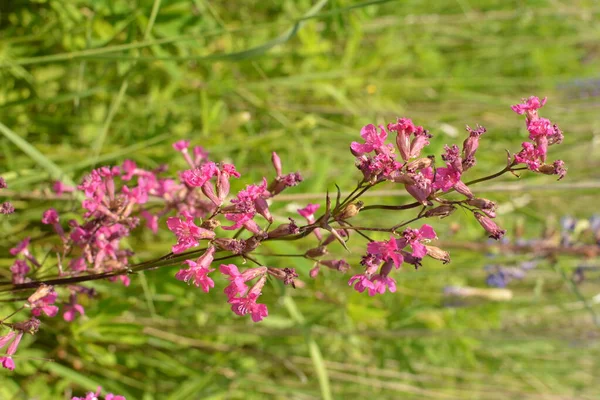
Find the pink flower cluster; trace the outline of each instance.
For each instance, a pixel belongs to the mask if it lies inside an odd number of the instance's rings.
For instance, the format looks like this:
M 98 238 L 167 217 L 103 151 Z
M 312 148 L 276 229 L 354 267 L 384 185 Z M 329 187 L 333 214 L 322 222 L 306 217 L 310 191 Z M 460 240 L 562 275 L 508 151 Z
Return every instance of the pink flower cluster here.
M 351 277 L 348 283 L 357 291 L 361 293 L 367 290 L 369 295 L 384 294 L 388 289 L 391 293 L 396 291 L 396 282 L 389 275 L 394 268 L 399 269 L 404 262 L 414 265 L 417 269 L 421 265 L 421 261 L 428 253 L 428 247 L 424 244 L 437 237 L 435 232 L 430 225 L 425 224 L 419 229 L 413 229 L 409 228 L 405 229 L 400 238 L 396 238 L 393 234 L 388 241 L 376 241 L 370 242 L 367 246 L 367 253 L 362 259 L 361 263 L 365 268 L 365 272 Z M 409 246 L 411 251 L 405 250 Z
M 531 142 L 523 142 L 521 151 L 514 156 L 515 163 L 526 164 L 530 170 L 546 174 L 553 174 L 558 175 L 558 180 L 563 179 L 567 172 L 563 160 L 557 160 L 550 164 L 546 164 L 548 147 L 554 144 L 558 144 L 562 142 L 564 137 L 560 129 L 548 119 L 539 117 L 537 110 L 546 104 L 546 97 L 542 100 L 535 96 L 532 96 L 527 99 L 523 99 L 523 103 L 512 106 L 512 110 L 521 115 L 526 114 L 526 125 Z
M 388 123 L 387 130 L 391 132 L 396 132 L 396 147 L 404 163 L 397 162 L 394 146 L 385 142 L 388 136 L 386 129 L 382 125 L 378 129 L 373 125 L 367 125 L 362 129 L 361 134 L 366 143 L 353 142 L 350 147 L 352 154 L 356 156 L 356 165 L 363 175 L 364 181 L 374 184 L 384 181 L 389 181 L 404 184 L 407 192 L 424 205 L 432 205 L 428 198 L 438 191 L 446 192 L 452 189 L 472 199 L 473 195 L 461 179 L 462 173 L 476 164 L 475 153 L 479 144 L 479 137 L 486 131 L 482 126 L 474 130 L 467 126 L 469 137 L 464 141 L 462 151 L 456 145 L 446 146 L 446 153 L 441 157 L 446 162 L 446 166 L 434 170 L 432 157 L 419 158 L 423 149 L 429 144 L 429 140 L 432 136 L 421 126 L 415 126 L 409 118 L 399 118 L 396 123 Z

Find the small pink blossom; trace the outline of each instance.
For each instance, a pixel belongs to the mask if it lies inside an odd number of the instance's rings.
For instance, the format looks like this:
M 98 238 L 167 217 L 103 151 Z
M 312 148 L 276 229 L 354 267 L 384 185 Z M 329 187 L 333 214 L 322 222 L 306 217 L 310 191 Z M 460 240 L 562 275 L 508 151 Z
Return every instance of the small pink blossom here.
M 76 318 L 77 314 L 84 315 L 85 311 L 83 306 L 77 303 L 77 296 L 74 292 L 70 296 L 70 302 L 63 307 L 64 314 L 63 312 L 63 319 L 68 322 L 72 322 Z
M 43 213 L 43 216 L 41 222 L 48 225 L 57 224 L 59 221 L 59 217 L 57 212 L 54 208 L 50 208 Z
M 4 346 L 8 341 L 14 337 L 13 341 L 10 344 L 7 349 L 6 356 L 0 358 L 0 363 L 2 367 L 11 370 L 15 370 L 15 365 L 12 356 L 15 354 L 23 335 L 22 331 L 18 333 L 11 335 L 6 335 L 11 337 L 4 341 L 4 344 L 0 343 L 1 344 L 0 348 Z
M 28 252 L 27 248 L 30 242 L 30 237 L 26 237 L 25 239 L 18 243 L 15 247 L 10 249 L 9 251 L 11 255 L 15 256 L 23 252 Z
M 370 242 L 367 246 L 367 251 L 368 253 L 377 257 L 378 262 L 390 260 L 398 268 L 400 267 L 403 261 L 403 258 L 398 247 L 397 241 L 395 237 L 391 235 L 390 239 L 387 241 L 376 242 L 378 241 Z
M 348 282 L 348 286 L 354 286 L 354 289 L 360 293 L 364 292 L 366 290 L 374 290 L 375 287 L 373 283 L 365 274 L 358 274 L 353 276 L 352 276 Z
M 364 145 L 357 142 L 352 142 L 351 149 L 354 155 L 358 156 L 375 151 L 385 153 L 390 151 L 388 147 L 385 143 L 387 137 L 387 133 L 383 126 L 379 126 L 380 132 L 377 131 L 377 127 L 372 124 L 364 126 L 361 130 L 361 136 L 365 141 Z
M 398 239 L 405 245 L 399 245 L 399 247 L 403 247 L 406 245 L 410 245 L 412 249 L 411 255 L 416 258 L 423 258 L 427 253 L 426 247 L 420 242 L 424 241 L 428 241 L 436 238 L 437 236 L 434 230 L 430 225 L 425 224 L 419 229 L 415 229 L 407 228 L 403 233 L 403 239 Z
M 54 317 L 58 312 L 58 307 L 53 305 L 57 298 L 57 294 L 53 289 L 51 292 L 42 298 L 31 303 L 28 304 L 32 309 L 31 311 L 33 316 L 39 317 L 43 313 L 49 317 Z
M 178 151 L 182 152 L 183 151 L 187 151 L 188 147 L 189 147 L 190 141 L 188 140 L 179 140 L 172 145 L 175 150 Z
M 199 227 L 194 224 L 194 219 L 190 214 L 185 214 L 185 221 L 175 217 L 171 217 L 167 219 L 167 226 L 177 237 L 177 244 L 172 247 L 172 251 L 176 254 L 184 251 L 189 248 L 197 246 L 199 240 L 206 239 L 211 240 L 215 238 L 215 232 Z
M 202 256 L 195 261 L 189 260 L 185 261 L 189 268 L 180 270 L 175 276 L 177 279 L 188 283 L 193 282 L 197 287 L 201 287 L 204 292 L 208 293 L 210 289 L 214 287 L 214 281 L 207 275 L 215 269 L 208 269 L 213 260 L 214 256 L 216 250 L 214 246 L 210 246 Z
M 433 191 L 433 178 L 434 176 L 432 167 L 427 167 L 415 174 L 408 174 L 413 179 L 414 183 L 404 185 L 407 191 L 407 192 L 413 196 L 416 200 L 425 205 L 430 204 L 428 198 Z
M 541 161 L 539 159 L 539 155 L 535 148 L 533 144 L 529 142 L 522 142 L 522 150 L 514 156 L 516 162 L 526 164 L 529 169 L 536 172 L 541 165 Z
M 511 109 L 515 112 L 520 115 L 527 113 L 529 119 L 533 119 L 531 117 L 537 115 L 537 110 L 544 106 L 548 98 L 544 97 L 541 101 L 537 96 L 532 96 L 527 99 L 523 99 L 522 103 L 511 106 Z
M 217 167 L 214 162 L 208 162 L 196 168 L 184 171 L 180 175 L 182 181 L 186 184 L 191 187 L 200 187 L 203 185 L 219 172 Z

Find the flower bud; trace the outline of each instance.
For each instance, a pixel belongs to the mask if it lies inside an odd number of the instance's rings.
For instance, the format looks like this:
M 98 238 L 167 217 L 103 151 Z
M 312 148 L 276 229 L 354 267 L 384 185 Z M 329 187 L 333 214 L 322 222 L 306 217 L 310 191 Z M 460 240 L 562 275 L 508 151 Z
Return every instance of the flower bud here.
M 475 207 L 482 210 L 485 209 L 495 210 L 496 208 L 496 203 L 490 200 L 483 198 L 473 198 L 466 201 L 467 204 Z
M 290 223 L 280 225 L 276 228 L 268 233 L 268 238 L 270 239 L 282 237 L 299 233 L 300 231 L 294 221 L 290 217 Z
M 435 246 L 424 245 L 427 251 L 427 256 L 428 256 L 434 259 L 439 260 L 443 262 L 443 264 L 446 264 L 450 262 L 450 256 L 448 252 L 443 250 L 442 249 Z
M 309 249 L 304 255 L 309 258 L 315 258 L 323 256 L 327 254 L 328 254 L 328 252 L 327 248 L 323 246 L 322 246 L 317 247 L 312 249 Z
M 282 165 L 280 157 L 278 156 L 276 152 L 272 152 L 272 155 L 271 160 L 276 172 L 276 176 L 278 176 L 278 177 L 282 175 Z
M 444 218 L 452 214 L 456 209 L 456 207 L 452 205 L 444 204 L 446 205 L 441 205 L 425 212 L 424 216 L 427 218 L 439 216 L 439 217 Z
M 315 278 L 316 278 L 320 270 L 320 268 L 318 264 L 309 271 L 309 276 L 314 279 Z
M 255 208 L 256 206 L 256 211 L 266 219 L 269 223 L 273 223 L 273 218 L 269 210 L 267 201 L 262 197 L 258 197 L 254 202 Z
M 458 181 L 453 187 L 457 192 L 469 198 L 474 198 L 473 194 L 469 188 L 464 182 L 460 181 Z
M 343 273 L 347 272 L 350 268 L 350 266 L 345 260 L 341 259 L 337 260 L 329 260 L 319 261 L 319 264 L 323 265 L 331 269 L 339 271 Z
M 389 180 L 390 180 L 396 183 L 401 183 L 406 185 L 410 185 L 415 183 L 415 181 L 412 177 L 411 175 L 402 173 L 398 170 L 397 170 L 391 173 Z
M 342 221 L 353 217 L 357 215 L 363 207 L 364 203 L 361 201 L 359 201 L 355 203 L 348 204 L 341 213 L 338 214 L 336 219 Z
M 475 211 L 474 215 L 480 224 L 490 235 L 489 237 L 498 240 L 502 238 L 506 232 L 506 231 L 502 229 L 493 221 L 488 217 Z

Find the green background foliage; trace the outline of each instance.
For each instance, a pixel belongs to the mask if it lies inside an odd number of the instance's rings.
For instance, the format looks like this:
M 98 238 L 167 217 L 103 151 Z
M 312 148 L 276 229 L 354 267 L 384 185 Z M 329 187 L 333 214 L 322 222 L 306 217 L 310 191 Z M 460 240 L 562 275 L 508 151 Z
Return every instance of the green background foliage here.
M 560 183 L 545 175 L 506 176 L 475 191 L 500 203 L 499 221 L 513 236 L 515 224 L 524 225 L 525 237 L 534 237 L 565 214 L 587 219 L 596 209 L 597 190 L 574 187 L 600 178 L 599 64 L 600 8 L 595 1 L 503 1 L 497 0 L 415 1 L 324 1 L 94 0 L 0 1 L 0 174 L 7 179 L 16 214 L 0 219 L 0 279 L 10 278 L 8 249 L 24 236 L 40 237 L 35 247 L 40 259 L 53 248 L 39 220 L 43 211 L 54 205 L 65 219 L 75 216 L 77 202 L 52 202 L 44 199 L 53 178 L 76 182 L 90 169 L 131 159 L 148 169 L 167 163 L 172 174 L 186 166 L 170 143 L 185 138 L 208 149 L 215 160 L 231 160 L 243 174 L 233 190 L 272 174 L 270 151 L 279 152 L 286 171 L 301 170 L 306 181 L 286 192 L 289 201 L 272 204 L 276 219 L 284 221 L 309 201 L 322 203 L 326 190 L 353 188 L 358 176 L 348 147 L 365 123 L 387 123 L 405 115 L 435 134 L 427 154 L 439 154 L 445 143 L 462 143 L 465 124 L 486 126 L 475 168 L 468 173 L 471 180 L 503 169 L 506 149 L 517 152 L 526 135 L 523 119 L 508 108 L 529 94 L 550 97 L 541 114 L 559 124 L 565 133 L 565 143 L 550 148 L 550 158 L 565 160 L 570 174 Z M 91 283 L 101 298 L 86 305 L 86 316 L 73 323 L 45 319 L 39 334 L 25 338 L 16 358 L 17 370 L 0 372 L 0 399 L 57 399 L 101 387 L 132 399 L 340 399 L 344 398 L 413 399 L 594 399 L 600 396 L 598 330 L 591 317 L 598 300 L 598 280 L 585 281 L 574 294 L 569 281 L 572 269 L 582 262 L 574 257 L 561 257 L 555 266 L 544 263 L 526 279 L 511 286 L 513 300 L 466 299 L 452 304 L 442 294 L 448 284 L 484 287 L 486 255 L 481 252 L 453 250 L 453 263 L 444 266 L 428 260 L 418 272 L 406 268 L 396 273 L 398 292 L 374 298 L 352 291 L 341 274 L 324 270 L 316 281 L 306 276 L 312 264 L 304 259 L 262 257 L 267 265 L 296 267 L 307 286 L 296 291 L 271 281 L 263 292 L 270 316 L 258 325 L 233 315 L 224 300 L 222 280 L 209 295 L 174 279 L 175 267 L 135 275 L 129 288 L 103 282 Z M 483 232 L 467 214 L 458 212 L 449 219 L 432 223 L 442 240 L 486 242 Z M 128 240 L 139 262 L 167 254 L 174 239 L 168 231 L 155 236 L 141 228 Z M 370 213 L 360 217 L 362 225 L 385 226 L 411 218 L 408 213 Z M 315 243 L 270 243 L 264 250 L 279 253 L 299 253 Z M 367 204 L 410 202 L 402 192 L 366 198 Z M 356 272 L 364 241 L 355 236 L 349 258 Z M 523 259 L 500 253 L 495 260 L 514 262 Z M 2 301 L 0 315 L 8 314 L 12 306 Z

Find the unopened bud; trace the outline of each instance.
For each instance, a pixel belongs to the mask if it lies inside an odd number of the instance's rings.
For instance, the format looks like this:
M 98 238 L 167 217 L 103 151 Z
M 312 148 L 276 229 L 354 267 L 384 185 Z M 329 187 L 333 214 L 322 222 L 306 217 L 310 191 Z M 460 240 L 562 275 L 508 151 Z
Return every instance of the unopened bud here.
M 323 246 L 321 246 L 311 249 L 310 249 L 305 253 L 305 257 L 312 258 L 317 258 L 325 255 L 329 253 L 328 252 L 327 248 Z
M 271 156 L 272 163 L 274 167 L 276 172 L 276 176 L 278 176 L 278 177 L 282 175 L 282 165 L 280 157 L 278 156 L 276 152 L 272 152 L 272 158 Z
M 544 164 L 538 168 L 538 171 L 544 174 L 549 175 L 557 175 L 559 176 L 558 180 L 561 180 L 566 175 L 567 171 L 562 160 L 557 160 L 552 164 Z
M 436 207 L 425 212 L 424 216 L 427 218 L 439 216 L 439 217 L 444 218 L 452 214 L 456 209 L 456 207 L 452 205 L 443 205 Z
M 341 259 L 337 260 L 328 260 L 320 261 L 319 263 L 331 269 L 339 271 L 343 273 L 347 272 L 350 268 L 350 266 L 345 260 Z
M 483 198 L 475 198 L 467 200 L 467 204 L 475 207 L 482 210 L 484 209 L 488 209 L 495 210 L 496 208 L 496 203 L 490 200 Z
M 361 201 L 359 201 L 355 203 L 348 204 L 341 213 L 338 214 L 337 219 L 342 221 L 353 217 L 357 215 L 363 207 L 364 203 Z
M 443 262 L 443 264 L 446 264 L 450 262 L 450 256 L 448 252 L 441 249 L 441 248 L 434 246 L 425 245 L 427 252 L 427 256 L 431 257 L 432 258 Z
M 41 324 L 40 320 L 35 317 L 31 317 L 31 319 L 24 321 L 14 323 L 12 327 L 16 330 L 20 330 L 20 331 L 28 333 L 32 335 L 36 333 L 37 333 Z
M 410 162 L 406 165 L 406 167 L 407 171 L 412 172 L 426 168 L 431 166 L 433 162 L 433 159 L 429 157 L 423 157 Z
M 469 188 L 464 182 L 460 181 L 458 181 L 453 187 L 458 193 L 462 194 L 467 197 L 470 198 L 474 197 L 473 194 Z
M 290 223 L 280 225 L 276 228 L 268 233 L 268 238 L 272 239 L 300 233 L 300 231 L 293 219 L 290 218 Z
M 506 231 L 502 229 L 493 221 L 488 217 L 475 211 L 474 215 L 480 224 L 490 235 L 489 237 L 498 240 L 502 238 L 506 232 Z
M 269 223 L 273 223 L 273 218 L 269 210 L 267 201 L 262 197 L 258 197 L 254 202 L 255 208 L 256 206 L 256 211 L 266 219 Z
M 415 183 L 415 181 L 411 175 L 409 174 L 401 173 L 399 170 L 395 170 L 390 176 L 390 180 L 396 183 L 401 183 L 407 185 L 411 185 Z
M 314 279 L 315 278 L 316 278 L 320 270 L 320 268 L 318 264 L 316 266 L 312 268 L 309 272 L 309 276 Z

